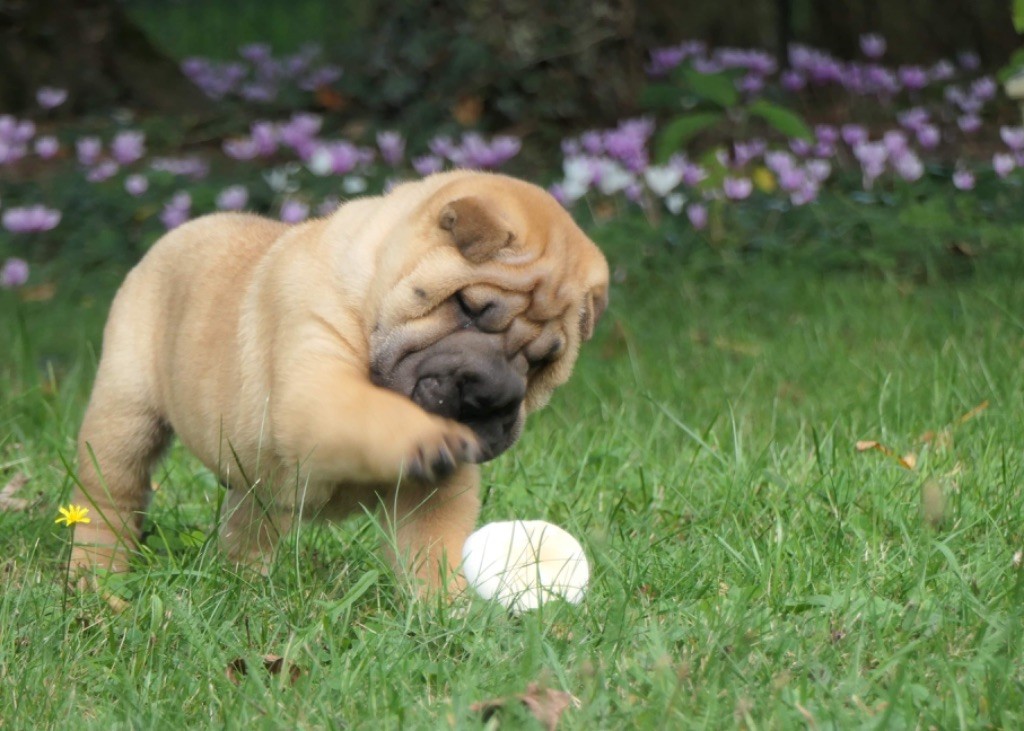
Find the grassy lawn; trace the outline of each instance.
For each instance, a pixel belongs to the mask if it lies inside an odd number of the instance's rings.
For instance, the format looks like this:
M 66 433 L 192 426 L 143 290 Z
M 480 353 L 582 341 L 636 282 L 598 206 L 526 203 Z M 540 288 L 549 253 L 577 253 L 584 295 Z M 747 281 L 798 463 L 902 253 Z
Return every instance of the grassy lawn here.
M 8 728 L 50 727 L 473 728 L 485 724 L 471 703 L 522 692 L 531 681 L 576 695 L 580 706 L 564 713 L 561 728 L 936 728 L 1024 726 L 1024 572 L 1013 559 L 1024 546 L 1022 427 L 1024 408 L 1024 301 L 1020 269 L 979 260 L 972 272 L 956 277 L 830 272 L 760 258 L 723 264 L 720 256 L 685 257 L 612 225 L 590 227 L 617 271 L 610 309 L 570 384 L 531 422 L 520 445 L 485 469 L 485 520 L 544 517 L 580 536 L 592 560 L 591 592 L 581 606 L 555 605 L 516 619 L 481 601 L 450 607 L 412 601 L 378 555 L 383 529 L 367 518 L 336 526 L 306 526 L 267 579 L 236 573 L 211 546 L 219 487 L 180 447 L 157 472 L 149 565 L 117 582 L 129 608 L 117 615 L 96 594 L 62 595 L 68 533 L 53 521 L 71 483 L 66 470 L 96 359 L 109 291 L 25 303 L 1 291 L 0 335 L 9 351 L 0 366 L 0 484 L 24 473 L 28 510 L 0 511 L 0 724 Z M 527 723 L 526 711 L 512 704 L 499 717 L 514 728 Z M 284 672 L 266 672 L 261 657 L 283 655 Z M 876 440 L 894 453 L 855 448 L 863 440 Z

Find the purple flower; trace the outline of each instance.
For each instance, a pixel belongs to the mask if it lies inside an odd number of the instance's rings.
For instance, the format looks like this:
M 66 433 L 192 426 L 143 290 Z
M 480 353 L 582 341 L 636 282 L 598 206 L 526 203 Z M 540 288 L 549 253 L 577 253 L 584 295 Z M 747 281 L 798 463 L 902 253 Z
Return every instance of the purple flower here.
M 111 154 L 120 165 L 128 165 L 142 158 L 145 153 L 145 135 L 139 131 L 129 130 L 120 132 L 115 136 L 110 146 Z
M 976 70 L 980 65 L 980 59 L 976 53 L 969 51 L 965 51 L 957 54 L 957 59 L 962 68 L 966 70 Z
M 855 156 L 861 164 L 865 188 L 870 187 L 874 180 L 884 172 L 888 151 L 885 145 L 881 142 L 865 142 L 854 146 L 853 151 Z
M 683 166 L 683 184 L 688 187 L 693 187 L 698 185 L 707 178 L 707 173 L 703 167 L 698 164 L 686 162 Z
M 982 123 L 981 118 L 974 114 L 969 114 L 958 117 L 957 121 L 959 128 L 966 134 L 972 134 L 976 132 L 981 128 Z
M 789 92 L 798 92 L 805 88 L 807 81 L 805 76 L 798 71 L 792 69 L 788 69 L 781 74 L 780 81 L 783 89 Z
M 322 217 L 328 216 L 334 213 L 341 204 L 340 200 L 334 196 L 329 196 L 324 198 L 322 202 L 316 207 L 316 215 Z
M 686 58 L 686 49 L 681 46 L 675 46 L 663 48 L 653 49 L 650 53 L 650 61 L 647 66 L 646 70 L 648 74 L 653 77 L 658 77 L 663 76 L 676 67 Z
M 222 190 L 216 197 L 216 206 L 219 210 L 236 211 L 244 209 L 248 202 L 249 194 L 247 188 L 243 185 L 232 185 Z
M 4 228 L 13 233 L 33 233 L 49 231 L 58 225 L 61 219 L 61 212 L 54 209 L 49 209 L 41 205 L 11 208 L 4 212 L 2 222 Z
M 699 203 L 695 203 L 687 206 L 686 211 L 687 216 L 691 224 L 695 229 L 700 230 L 706 227 L 708 220 L 708 212 L 705 205 Z
M 795 206 L 802 206 L 811 203 L 817 198 L 819 191 L 819 184 L 814 180 L 809 178 L 805 182 L 799 189 L 791 193 L 790 198 L 791 203 Z
M 929 82 L 927 71 L 923 67 L 917 66 L 901 66 L 897 72 L 900 83 L 907 89 L 912 91 L 923 89 Z
M 256 64 L 270 60 L 272 57 L 272 50 L 269 44 L 263 43 L 252 43 L 241 46 L 238 50 L 241 57 L 252 63 Z
M 882 141 L 887 151 L 890 156 L 898 154 L 904 151 L 908 148 L 908 142 L 906 134 L 900 130 L 889 130 L 884 133 Z
M 279 135 L 276 126 L 270 122 L 262 121 L 253 123 L 250 128 L 251 138 L 256 147 L 259 156 L 265 157 L 272 155 L 277 151 Z
M 998 88 L 994 79 L 989 76 L 984 76 L 975 80 L 971 85 L 971 92 L 974 97 L 981 101 L 988 101 L 994 98 Z
M 68 94 L 65 89 L 50 87 L 40 87 L 36 93 L 36 99 L 40 106 L 45 109 L 52 109 L 58 107 L 66 101 Z
M 444 162 L 441 157 L 434 155 L 425 155 L 413 159 L 412 164 L 415 171 L 420 175 L 424 177 L 440 171 L 444 167 Z
M 126 177 L 124 183 L 124 187 L 126 192 L 133 197 L 137 197 L 143 194 L 148 190 L 149 184 L 148 180 L 144 175 L 138 174 L 133 174 Z
M 603 143 L 605 151 L 609 156 L 622 163 L 632 172 L 640 172 L 647 167 L 648 161 L 647 142 L 654 129 L 653 120 L 641 118 L 621 122 L 617 128 L 606 132 L 603 136 Z
M 783 168 L 777 175 L 779 187 L 786 192 L 793 192 L 798 190 L 805 184 L 806 178 L 804 170 L 798 167 Z
M 82 164 L 88 166 L 95 164 L 98 160 L 102 152 L 102 144 L 99 138 L 95 137 L 81 137 L 76 142 L 76 148 L 78 161 Z
M 268 103 L 274 101 L 278 93 L 278 89 L 276 85 L 268 83 L 257 83 L 256 82 L 243 84 L 239 91 L 239 95 L 246 101 L 260 103 Z
M 343 73 L 342 69 L 336 66 L 330 65 L 325 65 L 314 70 L 299 84 L 300 88 L 306 91 L 314 91 L 321 87 L 331 85 L 341 77 Z
M 973 189 L 975 185 L 975 177 L 971 171 L 962 168 L 954 172 L 952 180 L 955 187 L 959 190 L 963 190 L 964 191 Z
M 105 160 L 90 169 L 86 176 L 87 181 L 91 183 L 96 183 L 104 181 L 116 175 L 119 170 L 117 163 L 111 160 Z
M 306 219 L 309 213 L 309 206 L 303 202 L 293 199 L 288 199 L 283 202 L 280 211 L 280 218 L 283 222 L 290 223 L 298 223 Z
M 258 156 L 259 150 L 255 142 L 249 138 L 236 138 L 234 139 L 225 140 L 222 146 L 223 151 L 230 157 L 237 160 L 251 160 Z
M 805 157 L 813 152 L 813 145 L 807 140 L 800 138 L 794 138 L 789 140 L 789 147 L 794 153 L 801 157 Z
M 814 159 L 807 161 L 805 167 L 809 178 L 819 183 L 823 182 L 831 175 L 831 164 L 826 159 Z
M 929 71 L 930 78 L 934 81 L 946 81 L 952 78 L 956 72 L 955 66 L 949 60 L 941 60 L 933 65 Z
M 187 221 L 190 216 L 191 203 L 192 203 L 190 195 L 186 192 L 178 192 L 164 206 L 160 219 L 168 230 L 178 227 Z
M 734 200 L 741 200 L 746 198 L 751 194 L 753 187 L 750 178 L 735 178 L 726 176 L 723 181 L 723 191 L 728 199 Z
M 35 152 L 40 158 L 47 159 L 51 159 L 58 154 L 60 146 L 59 142 L 55 136 L 43 136 L 36 139 L 34 146 Z
M 347 141 L 342 140 L 321 145 L 310 157 L 307 162 L 307 166 L 315 175 L 345 175 L 367 160 L 367 152 Z
M 929 113 L 926 109 L 919 107 L 915 107 L 897 114 L 897 119 L 900 125 L 912 131 L 917 131 L 924 125 L 928 123 L 930 117 Z
M 438 157 L 451 159 L 451 155 L 457 149 L 450 136 L 442 135 L 433 138 L 428 143 L 428 147 L 433 155 Z
M 755 95 L 762 91 L 764 87 L 764 78 L 759 74 L 751 72 L 736 81 L 735 84 L 738 90 L 748 95 Z
M 1016 166 L 1013 156 L 1005 153 L 995 153 L 992 160 L 993 169 L 1000 178 L 1005 178 L 1013 171 Z
M 884 37 L 879 34 L 862 34 L 859 40 L 861 52 L 870 59 L 880 59 L 885 53 L 887 45 Z
M 941 139 L 941 134 L 939 128 L 934 125 L 926 124 L 917 129 L 917 140 L 919 145 L 925 149 L 931 149 L 937 146 Z
M 406 143 L 401 133 L 394 131 L 384 131 L 377 134 L 377 142 L 382 158 L 386 164 L 393 166 L 397 166 L 401 164 L 404 157 Z
M 893 157 L 891 161 L 894 169 L 898 176 L 904 180 L 910 182 L 918 180 L 924 173 L 924 168 L 922 162 L 914 152 L 906 150 Z
M 1024 151 L 1024 127 L 1012 127 L 1004 126 L 1000 128 L 1000 136 L 1002 140 L 1009 148 L 1015 152 Z
M 7 289 L 14 289 L 22 286 L 27 282 L 29 275 L 29 266 L 27 262 L 19 258 L 12 257 L 7 259 L 0 270 L 0 288 Z
M 305 159 L 312 153 L 316 146 L 315 139 L 322 126 L 322 119 L 319 115 L 304 113 L 293 114 L 288 122 L 279 126 L 278 131 L 281 142 L 298 153 L 301 158 Z
M 841 128 L 840 132 L 843 140 L 846 144 L 852 148 L 867 141 L 868 139 L 868 133 L 865 127 L 855 124 L 844 124 Z
M 733 148 L 734 158 L 736 165 L 741 167 L 753 160 L 763 155 L 766 149 L 766 144 L 763 139 L 756 138 L 746 141 L 738 141 L 734 143 Z

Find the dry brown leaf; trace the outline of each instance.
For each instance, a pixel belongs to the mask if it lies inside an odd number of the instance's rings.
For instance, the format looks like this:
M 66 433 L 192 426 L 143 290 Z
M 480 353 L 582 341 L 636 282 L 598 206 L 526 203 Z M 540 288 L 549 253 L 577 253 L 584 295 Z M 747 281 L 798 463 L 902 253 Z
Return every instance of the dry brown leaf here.
M 347 99 L 341 94 L 329 86 L 324 85 L 317 87 L 314 95 L 317 104 L 328 111 L 337 112 L 343 110 L 347 105 Z
M 451 109 L 452 117 L 461 125 L 467 127 L 476 125 L 479 121 L 483 113 L 483 99 L 478 96 L 462 96 Z
M 274 654 L 266 654 L 262 659 L 265 671 L 271 675 L 280 675 L 287 669 L 291 685 L 295 683 L 302 674 L 301 668 L 297 665 L 285 663 L 282 657 Z M 236 658 L 228 664 L 225 671 L 229 680 L 236 684 L 240 683 L 241 677 L 248 674 L 248 666 L 244 658 Z
M 895 459 L 898 464 L 908 470 L 914 470 L 917 463 L 917 458 L 915 454 L 909 453 L 903 456 L 899 456 L 894 450 L 874 440 L 862 440 L 856 442 L 855 447 L 858 452 L 863 452 L 871 450 L 876 450 L 888 457 Z
M 562 714 L 570 707 L 580 708 L 581 703 L 576 697 L 566 692 L 541 687 L 538 683 L 534 682 L 528 685 L 525 692 L 514 696 L 497 698 L 475 703 L 470 707 L 472 711 L 482 714 L 485 721 L 496 712 L 511 702 L 517 701 L 523 704 L 534 717 L 549 731 L 555 731 Z
M 958 424 L 962 424 L 976 417 L 989 407 L 989 401 L 985 400 L 971 409 L 960 417 L 957 422 Z
M 28 500 L 14 496 L 29 480 L 28 476 L 23 473 L 16 473 L 0 491 L 0 511 L 18 511 L 27 509 L 31 503 Z
M 43 302 L 51 300 L 57 291 L 56 283 L 49 282 L 22 289 L 20 293 L 20 299 L 25 302 Z

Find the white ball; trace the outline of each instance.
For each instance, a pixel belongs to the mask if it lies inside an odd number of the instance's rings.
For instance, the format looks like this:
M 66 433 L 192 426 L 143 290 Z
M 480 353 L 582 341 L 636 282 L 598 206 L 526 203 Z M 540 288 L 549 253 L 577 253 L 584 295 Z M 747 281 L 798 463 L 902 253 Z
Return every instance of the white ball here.
M 562 528 L 541 520 L 525 521 L 492 522 L 480 528 L 466 540 L 463 550 L 463 572 L 469 585 L 483 598 L 495 600 L 516 613 L 534 609 L 550 599 L 559 598 L 575 604 L 582 600 L 589 580 L 588 562 L 579 542 Z

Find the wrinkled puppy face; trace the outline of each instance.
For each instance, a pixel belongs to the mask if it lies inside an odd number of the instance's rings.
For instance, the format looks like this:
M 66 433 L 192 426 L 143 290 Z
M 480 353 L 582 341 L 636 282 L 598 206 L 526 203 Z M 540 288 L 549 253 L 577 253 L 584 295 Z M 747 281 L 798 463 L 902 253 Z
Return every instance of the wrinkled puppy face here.
M 488 460 L 500 455 L 518 439 L 527 413 L 545 404 L 554 388 L 569 378 L 581 342 L 589 338 L 607 302 L 608 268 L 603 255 L 548 193 L 529 184 L 499 175 L 458 173 L 418 205 L 407 226 L 397 226 L 395 237 L 384 246 L 379 264 L 386 281 L 393 282 L 375 306 L 376 316 L 370 339 L 371 353 L 370 374 L 373 382 L 407 396 L 429 412 L 462 422 L 475 431 Z

